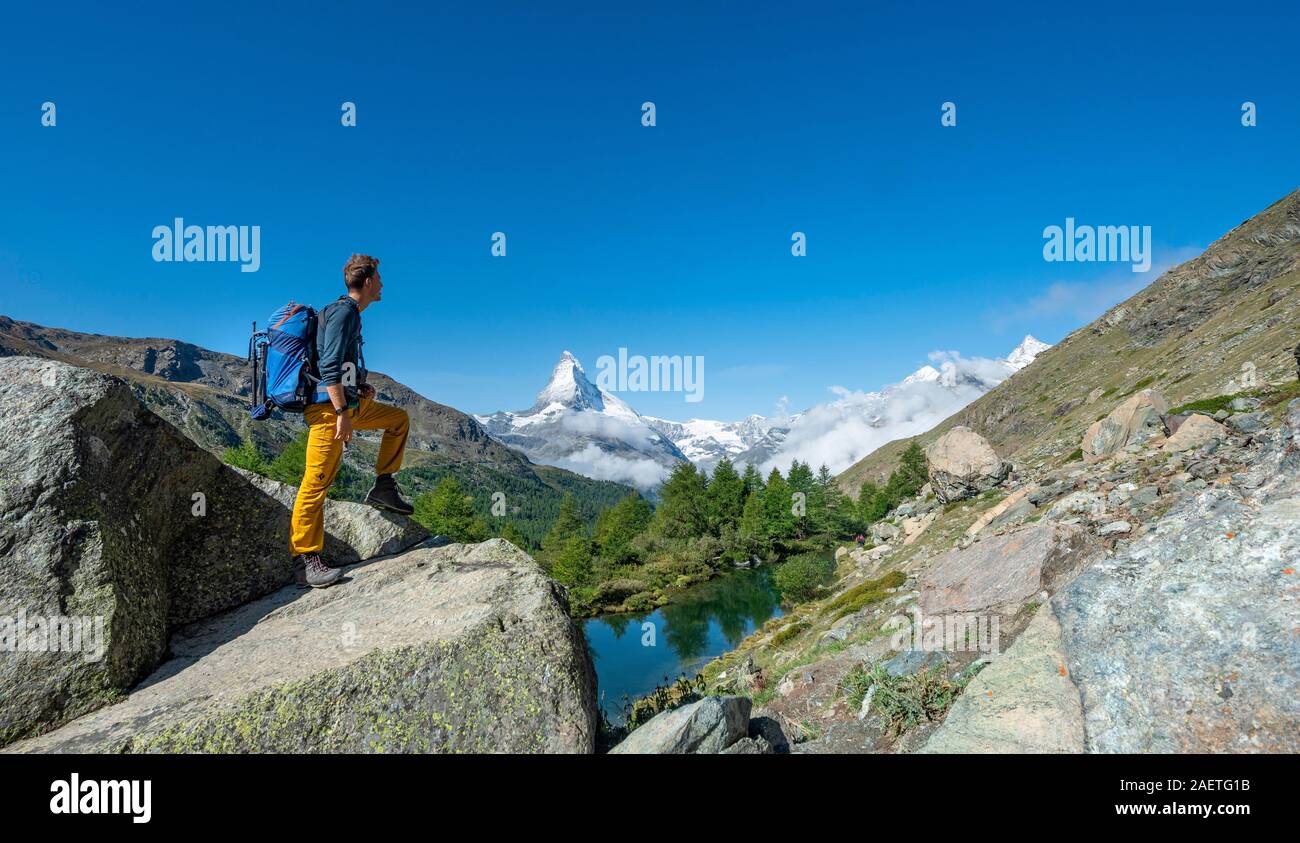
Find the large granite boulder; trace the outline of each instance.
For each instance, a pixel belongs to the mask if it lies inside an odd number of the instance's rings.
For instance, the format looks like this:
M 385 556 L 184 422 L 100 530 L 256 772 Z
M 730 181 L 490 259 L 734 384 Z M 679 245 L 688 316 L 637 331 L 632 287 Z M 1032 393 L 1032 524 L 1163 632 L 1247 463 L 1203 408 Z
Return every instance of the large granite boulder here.
M 1169 452 L 1180 452 L 1198 448 L 1211 442 L 1219 441 L 1229 436 L 1229 430 L 1210 417 L 1202 414 L 1192 414 L 1180 423 L 1177 428 L 1162 446 L 1162 450 Z
M 1025 601 L 1044 591 L 1053 592 L 1103 555 L 1103 549 L 1091 532 L 1077 525 L 1037 523 L 988 538 L 965 547 L 951 549 L 930 562 L 919 576 L 921 610 L 927 614 L 978 612 L 992 611 L 1002 613 L 1013 611 Z
M 0 744 L 37 733 L 112 701 L 159 665 L 173 629 L 265 595 L 290 581 L 293 568 L 288 546 L 288 511 L 283 497 L 226 466 L 139 403 L 126 383 L 116 378 L 56 361 L 6 356 L 0 366 L 0 550 L 4 572 L 0 586 L 0 640 L 0 680 Z M 326 553 L 346 560 L 420 539 L 422 532 L 393 523 L 364 507 L 331 503 L 326 523 L 344 529 L 345 539 L 329 536 Z
M 593 752 L 597 726 L 594 671 L 582 636 L 568 616 L 564 592 L 527 555 L 501 538 L 480 544 L 425 547 L 351 567 L 343 583 L 322 591 L 287 588 L 239 608 L 185 628 L 170 641 L 173 657 L 125 699 L 42 736 L 9 746 L 12 752 Z
M 1010 465 L 1000 458 L 986 439 L 965 426 L 955 426 L 925 449 L 930 483 L 937 498 L 945 503 L 975 496 L 1001 484 L 1010 473 Z
M 1095 565 L 1054 597 L 1069 671 L 1081 694 L 1089 752 L 1300 752 L 1300 654 L 1295 621 L 1295 563 L 1300 551 L 1300 400 L 1289 409 L 1283 440 L 1262 453 L 1245 488 L 1223 483 L 1181 497 L 1153 529 L 1118 554 Z
M 1090 426 L 1084 436 L 1081 447 L 1085 461 L 1090 463 L 1099 461 L 1115 454 L 1129 446 L 1144 444 L 1155 438 L 1165 436 L 1167 432 L 1163 418 L 1168 409 L 1163 398 L 1156 390 L 1146 389 L 1134 394 L 1105 417 Z
M 746 696 L 709 696 L 681 707 L 660 713 L 638 728 L 611 750 L 611 754 L 716 754 L 721 753 L 748 736 L 752 702 Z
M 0 361 L 0 447 L 0 539 L 5 575 L 0 578 L 0 617 L 22 617 L 28 634 L 38 619 L 53 624 L 80 623 L 103 632 L 96 653 L 36 646 L 0 652 L 0 744 L 43 729 L 102 704 L 146 675 L 163 658 L 169 629 L 271 592 L 289 580 L 292 568 L 285 535 L 269 528 L 283 508 L 143 407 L 119 379 L 53 361 L 11 356 Z
M 1060 640 L 1060 626 L 1049 604 L 1043 604 L 1012 645 L 972 679 L 945 718 L 920 751 L 924 753 L 1081 753 L 1084 749 L 1083 717 L 1078 692 L 1068 676 Z

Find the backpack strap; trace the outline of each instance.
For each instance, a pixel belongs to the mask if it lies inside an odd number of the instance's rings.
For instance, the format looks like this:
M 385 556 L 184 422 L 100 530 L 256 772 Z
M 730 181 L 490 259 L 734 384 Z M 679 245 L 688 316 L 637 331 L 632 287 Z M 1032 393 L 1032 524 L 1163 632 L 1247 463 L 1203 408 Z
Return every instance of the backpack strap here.
M 302 309 L 302 305 L 294 304 L 288 313 L 278 322 L 273 326 L 272 326 L 270 330 L 274 330 L 280 327 L 285 322 Z

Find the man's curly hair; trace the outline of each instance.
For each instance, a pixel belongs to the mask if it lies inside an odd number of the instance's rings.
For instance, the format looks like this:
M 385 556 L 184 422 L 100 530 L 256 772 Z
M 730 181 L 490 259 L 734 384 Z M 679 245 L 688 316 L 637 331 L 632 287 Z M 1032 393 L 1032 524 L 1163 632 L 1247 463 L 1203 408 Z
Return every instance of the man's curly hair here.
M 359 290 L 363 288 L 367 280 L 375 276 L 378 270 L 379 259 L 366 255 L 354 253 L 343 268 L 343 273 L 345 284 L 349 290 Z

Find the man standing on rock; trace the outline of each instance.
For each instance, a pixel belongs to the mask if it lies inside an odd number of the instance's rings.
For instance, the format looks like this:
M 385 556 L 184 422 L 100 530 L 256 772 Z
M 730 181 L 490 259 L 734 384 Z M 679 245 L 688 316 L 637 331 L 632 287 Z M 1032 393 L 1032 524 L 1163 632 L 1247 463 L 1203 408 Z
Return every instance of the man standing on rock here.
M 384 430 L 376 466 L 377 479 L 365 499 L 370 506 L 408 516 L 414 508 L 401 498 L 393 475 L 400 469 L 409 430 L 409 417 L 405 410 L 376 403 L 374 388 L 368 384 L 362 353 L 361 312 L 381 299 L 382 283 L 376 258 L 354 253 L 342 270 L 348 293 L 326 307 L 318 315 L 316 345 L 319 382 L 313 402 L 305 408 L 305 420 L 309 427 L 305 471 L 296 499 L 291 522 L 291 552 L 304 558 L 307 583 L 313 587 L 326 587 L 339 579 L 343 570 L 327 566 L 320 557 L 324 546 L 324 506 L 326 494 L 337 473 L 346 443 L 350 443 L 354 430 Z

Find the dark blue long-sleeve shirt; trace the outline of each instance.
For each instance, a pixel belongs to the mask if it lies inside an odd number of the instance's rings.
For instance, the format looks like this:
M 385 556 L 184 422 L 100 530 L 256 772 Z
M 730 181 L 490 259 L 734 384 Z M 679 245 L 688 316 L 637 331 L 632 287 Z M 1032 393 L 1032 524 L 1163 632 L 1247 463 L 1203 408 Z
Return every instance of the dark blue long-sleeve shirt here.
M 349 405 L 356 405 L 359 396 L 358 387 L 366 382 L 366 374 L 360 348 L 361 344 L 361 316 L 359 307 L 354 300 L 346 295 L 325 307 L 319 317 L 316 340 L 317 365 L 320 382 L 316 397 L 320 401 L 329 401 L 325 387 L 343 384 Z M 350 365 L 354 377 L 347 377 Z

